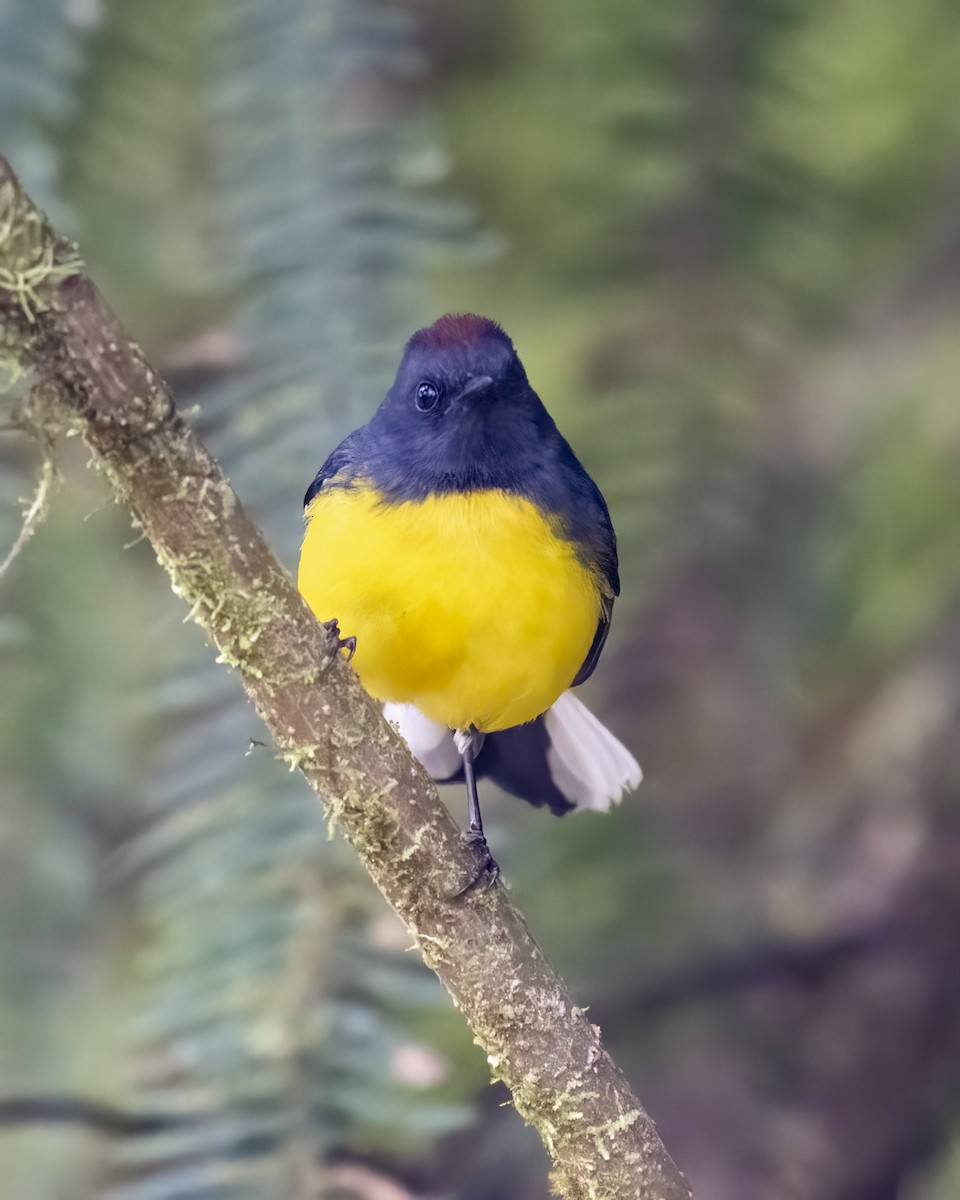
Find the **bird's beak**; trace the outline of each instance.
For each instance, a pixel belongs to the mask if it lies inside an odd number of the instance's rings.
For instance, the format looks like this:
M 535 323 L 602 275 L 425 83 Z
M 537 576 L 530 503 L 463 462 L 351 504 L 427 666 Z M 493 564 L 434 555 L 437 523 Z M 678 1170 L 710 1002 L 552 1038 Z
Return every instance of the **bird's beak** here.
M 481 394 L 492 386 L 494 382 L 493 378 L 487 375 L 474 377 L 470 379 L 458 395 L 456 400 L 461 401 L 473 396 Z

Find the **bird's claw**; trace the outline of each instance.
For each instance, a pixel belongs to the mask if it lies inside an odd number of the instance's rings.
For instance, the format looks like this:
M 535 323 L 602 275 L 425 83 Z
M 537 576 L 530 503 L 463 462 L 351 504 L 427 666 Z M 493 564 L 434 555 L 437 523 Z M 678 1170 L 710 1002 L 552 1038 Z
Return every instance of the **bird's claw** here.
M 343 649 L 347 649 L 346 661 L 349 662 L 353 658 L 357 645 L 357 638 L 353 635 L 346 637 L 341 637 L 338 621 L 336 618 L 322 623 L 325 630 L 336 638 L 338 651 Z
M 474 850 L 477 859 L 475 872 L 470 880 L 449 898 L 452 900 L 459 900 L 478 888 L 483 891 L 489 890 L 499 878 L 500 868 L 492 856 L 482 830 L 470 829 L 461 834 L 461 842 Z

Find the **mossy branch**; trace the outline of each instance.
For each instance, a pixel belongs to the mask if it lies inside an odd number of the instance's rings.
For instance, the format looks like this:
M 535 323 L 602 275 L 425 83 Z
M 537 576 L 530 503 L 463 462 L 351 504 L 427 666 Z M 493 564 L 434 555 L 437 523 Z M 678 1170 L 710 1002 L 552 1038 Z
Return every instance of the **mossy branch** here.
M 540 952 L 502 885 L 451 900 L 475 864 L 432 785 L 338 654 L 334 636 L 316 621 L 210 455 L 181 418 L 165 385 L 83 272 L 74 246 L 57 236 L 0 158 L 0 354 L 31 373 L 33 383 L 25 425 L 51 433 L 80 434 L 170 576 L 173 586 L 229 665 L 234 666 L 284 760 L 300 771 L 351 843 L 472 1028 L 495 1077 L 505 1081 L 522 1116 L 537 1128 L 553 1160 L 553 1186 L 570 1200 L 689 1200 L 690 1191 L 660 1141 L 653 1123 L 602 1046 L 600 1036 Z

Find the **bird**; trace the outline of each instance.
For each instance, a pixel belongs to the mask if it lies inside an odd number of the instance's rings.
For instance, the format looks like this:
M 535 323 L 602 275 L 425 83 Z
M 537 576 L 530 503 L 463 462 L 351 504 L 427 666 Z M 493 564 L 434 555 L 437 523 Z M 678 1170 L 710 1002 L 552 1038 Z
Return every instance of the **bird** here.
M 465 837 L 480 853 L 476 878 L 489 886 L 500 872 L 486 844 L 476 782 L 485 775 L 506 791 L 561 816 L 575 808 L 606 809 L 641 782 L 641 770 L 634 757 L 570 690 L 591 677 L 606 642 L 615 599 L 620 591 L 616 538 L 606 502 L 531 386 L 511 339 L 496 321 L 479 315 L 450 313 L 412 334 L 404 349 L 394 382 L 368 423 L 350 433 L 325 461 L 304 495 L 305 527 L 297 586 L 317 617 L 348 633 L 342 641 L 362 682 L 434 780 L 465 782 L 468 807 Z

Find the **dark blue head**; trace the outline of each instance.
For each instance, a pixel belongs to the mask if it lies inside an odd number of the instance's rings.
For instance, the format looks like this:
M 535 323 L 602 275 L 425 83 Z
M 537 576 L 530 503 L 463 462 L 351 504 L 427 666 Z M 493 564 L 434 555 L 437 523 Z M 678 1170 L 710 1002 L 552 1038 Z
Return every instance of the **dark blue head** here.
M 420 375 L 438 377 L 436 381 L 444 385 L 439 409 L 472 383 L 487 379 L 498 385 L 502 391 L 511 385 L 515 391 L 527 385 L 526 375 L 509 337 L 498 323 L 490 319 L 468 314 L 463 315 L 449 314 L 411 336 L 407 344 L 391 394 L 415 383 Z
M 430 492 L 502 487 L 513 488 L 543 458 L 547 443 L 558 437 L 554 424 L 530 385 L 510 338 L 495 321 L 473 315 L 447 315 L 415 334 L 408 342 L 393 385 L 368 427 L 377 484 L 394 495 L 421 496 Z
M 419 500 L 436 493 L 502 490 L 524 497 L 557 520 L 557 527 L 575 544 L 583 560 L 599 568 L 606 578 L 611 596 L 619 592 L 615 539 L 604 499 L 560 433 L 530 385 L 510 339 L 496 322 L 474 315 L 447 315 L 414 335 L 407 344 L 394 384 L 369 424 L 351 433 L 328 459 L 306 493 L 306 505 L 325 487 L 353 487 L 357 481 L 373 485 L 389 501 Z

